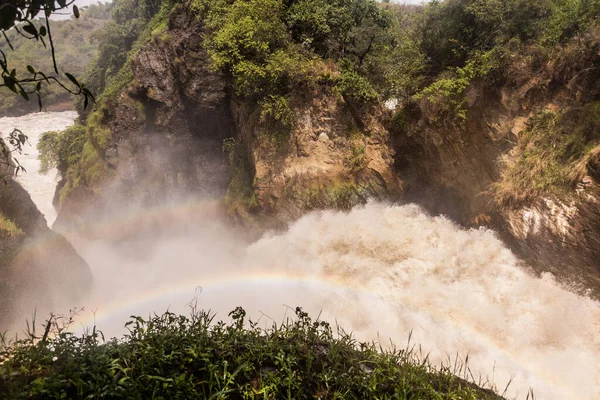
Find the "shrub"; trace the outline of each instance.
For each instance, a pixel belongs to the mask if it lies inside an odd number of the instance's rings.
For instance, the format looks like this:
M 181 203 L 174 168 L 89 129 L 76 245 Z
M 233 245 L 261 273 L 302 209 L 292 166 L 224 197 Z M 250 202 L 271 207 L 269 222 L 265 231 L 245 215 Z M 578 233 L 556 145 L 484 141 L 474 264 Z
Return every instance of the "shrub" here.
M 335 86 L 335 90 L 342 95 L 362 103 L 371 103 L 378 98 L 378 94 L 367 79 L 351 69 L 344 69 Z
M 287 99 L 282 96 L 270 95 L 263 99 L 260 105 L 261 109 L 261 120 L 267 123 L 274 122 L 286 131 L 290 131 L 293 126 L 294 120 L 294 116 Z
M 42 134 L 38 143 L 37 147 L 39 151 L 40 169 L 40 173 L 46 173 L 53 168 L 57 168 L 60 174 L 65 178 L 67 170 L 78 162 L 81 156 L 86 138 L 85 133 L 85 127 L 79 124 L 76 124 L 60 132 L 53 131 Z
M 414 96 L 415 100 L 425 99 L 434 104 L 443 103 L 443 110 L 458 118 L 463 120 L 467 118 L 467 111 L 464 106 L 466 101 L 465 92 L 473 80 L 479 78 L 485 78 L 491 72 L 500 67 L 500 62 L 502 55 L 498 48 L 484 53 L 476 53 L 467 63 L 464 67 L 450 69 L 437 80 L 425 88 Z
M 65 326 L 55 319 L 49 322 L 41 337 L 31 334 L 23 340 L 4 344 L 0 349 L 0 396 L 4 398 L 114 398 L 140 399 L 173 398 L 236 399 L 393 399 L 397 398 L 440 399 L 489 399 L 498 398 L 490 391 L 484 391 L 452 375 L 448 369 L 437 370 L 418 358 L 409 345 L 406 349 L 382 351 L 375 343 L 360 343 L 340 328 L 335 331 L 326 321 L 312 320 L 301 308 L 296 308 L 296 317 L 262 330 L 256 322 L 246 319 L 245 310 L 238 308 L 230 313 L 231 323 L 215 322 L 212 314 L 195 310 L 190 317 L 167 313 L 146 319 L 134 316 L 126 325 L 129 331 L 123 339 L 104 342 L 101 333 L 95 329 L 79 337 L 65 330 L 74 320 L 69 318 Z

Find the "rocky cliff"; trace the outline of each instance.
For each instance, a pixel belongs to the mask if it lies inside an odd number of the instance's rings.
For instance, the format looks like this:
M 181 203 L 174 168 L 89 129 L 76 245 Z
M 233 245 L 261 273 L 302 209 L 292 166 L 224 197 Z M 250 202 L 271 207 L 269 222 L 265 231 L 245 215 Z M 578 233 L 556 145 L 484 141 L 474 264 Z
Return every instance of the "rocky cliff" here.
M 564 46 L 551 62 L 533 68 L 530 54 L 528 63 L 517 56 L 505 73 L 500 85 L 474 81 L 466 91 L 466 118 L 461 119 L 443 112 L 440 106 L 427 101 L 412 103 L 399 112 L 400 124 L 393 125 L 397 171 L 406 181 L 405 200 L 422 204 L 431 212 L 444 214 L 467 226 L 487 226 L 496 229 L 511 248 L 539 273 L 551 272 L 571 288 L 600 296 L 600 182 L 597 168 L 600 154 L 595 146 L 600 126 L 596 86 L 598 58 L 598 41 L 592 36 Z
M 88 266 L 65 238 L 49 229 L 43 216 L 36 207 L 27 192 L 14 180 L 7 178 L 7 182 L 0 189 L 0 272 L 2 276 L 0 287 L 0 327 L 6 328 L 10 322 L 25 323 L 13 319 L 32 316 L 37 306 L 39 313 L 50 310 L 57 305 L 71 307 L 78 306 L 77 301 L 91 286 L 91 276 Z M 49 307 L 42 311 L 41 307 Z
M 207 52 L 202 46 L 203 24 L 183 5 L 172 10 L 165 31 L 154 35 L 131 60 L 133 78 L 114 98 L 103 100 L 88 120 L 88 144 L 77 174 L 71 176 L 65 188 L 60 188 L 62 201 L 56 227 L 63 230 L 76 229 L 87 221 L 114 217 L 115 212 L 123 213 L 123 208 L 137 209 L 192 197 L 223 199 L 231 216 L 240 223 L 252 228 L 279 227 L 313 209 L 332 207 L 349 208 L 370 198 L 389 198 L 400 190 L 401 182 L 392 173 L 393 160 L 388 133 L 377 116 L 380 112 L 359 114 L 340 97 L 324 90 L 297 92 L 292 101 L 296 123 L 290 131 L 280 137 L 268 132 L 269 126 L 262 120 L 256 103 L 235 95 L 226 76 L 210 68 Z

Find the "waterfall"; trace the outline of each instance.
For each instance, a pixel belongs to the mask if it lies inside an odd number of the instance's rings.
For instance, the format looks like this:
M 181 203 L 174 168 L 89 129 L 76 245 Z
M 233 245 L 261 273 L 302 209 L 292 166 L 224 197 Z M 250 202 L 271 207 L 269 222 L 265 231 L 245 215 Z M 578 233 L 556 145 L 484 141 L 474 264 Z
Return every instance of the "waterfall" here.
M 261 323 L 282 322 L 291 307 L 302 306 L 314 316 L 322 312 L 321 318 L 338 323 L 361 340 L 378 341 L 385 347 L 391 341 L 402 348 L 409 337 L 434 364 L 452 365 L 458 357 L 464 361 L 468 355 L 469 379 L 497 387 L 501 393 L 510 381 L 507 397 L 525 398 L 531 387 L 538 399 L 600 399 L 600 303 L 574 293 L 557 283 L 551 275 L 533 276 L 489 229 L 462 229 L 444 217 L 431 217 L 418 206 L 371 203 L 348 212 L 328 211 L 312 213 L 291 224 L 285 232 L 271 233 L 252 243 L 245 242 L 226 224 L 211 216 L 210 200 L 194 199 L 178 204 L 138 211 L 137 215 L 125 215 L 111 222 L 103 221 L 107 232 L 131 226 L 131 221 L 168 216 L 190 225 L 182 233 L 158 238 L 144 248 L 143 258 L 126 257 L 107 241 L 86 242 L 77 249 L 93 269 L 95 286 L 79 318 L 82 326 L 96 325 L 108 335 L 120 335 L 129 315 L 166 311 L 186 312 L 186 305 L 195 297 L 200 307 L 213 310 L 224 320 L 235 306 L 242 306 Z M 37 168 L 28 167 L 27 177 L 21 178 L 30 193 L 45 192 L 45 196 L 32 196 L 41 210 L 48 209 L 52 197 L 47 195 L 48 178 L 37 174 Z M 60 115 L 47 113 L 24 117 L 24 120 L 43 118 L 35 124 L 56 130 L 69 124 Z M 201 224 L 191 223 L 203 210 L 206 215 Z M 23 131 L 33 137 L 23 124 Z

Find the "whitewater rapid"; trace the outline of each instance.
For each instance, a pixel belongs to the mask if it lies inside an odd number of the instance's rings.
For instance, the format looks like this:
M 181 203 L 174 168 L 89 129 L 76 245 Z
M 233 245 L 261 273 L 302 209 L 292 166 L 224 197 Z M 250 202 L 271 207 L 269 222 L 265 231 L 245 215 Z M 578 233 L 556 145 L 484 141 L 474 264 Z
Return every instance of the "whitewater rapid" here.
M 0 118 L 0 134 L 7 135 L 15 129 L 19 129 L 28 136 L 28 141 L 23 147 L 23 154 L 13 154 L 28 173 L 22 173 L 18 176 L 17 180 L 29 193 L 40 211 L 45 217 L 50 227 L 56 218 L 56 212 L 52 204 L 52 200 L 57 184 L 57 169 L 52 169 L 46 174 L 39 174 L 39 152 L 37 148 L 37 144 L 42 134 L 48 131 L 61 131 L 73 124 L 78 115 L 74 110 L 64 112 L 44 112 L 29 114 L 22 117 L 8 117 Z
M 90 265 L 96 282 L 78 322 L 83 326 L 96 325 L 109 336 L 123 333 L 123 324 L 131 314 L 145 315 L 166 310 L 185 312 L 190 301 L 196 298 L 200 307 L 215 311 L 221 319 L 227 320 L 227 312 L 238 306 L 244 306 L 252 317 L 266 325 L 290 315 L 289 307 L 302 306 L 313 315 L 338 323 L 362 340 L 375 340 L 387 344 L 389 338 L 402 349 L 412 331 L 412 340 L 433 363 L 453 363 L 457 355 L 464 360 L 468 354 L 470 375 L 477 382 L 486 382 L 502 391 L 509 381 L 507 397 L 524 399 L 531 387 L 537 399 L 598 399 L 600 393 L 600 303 L 565 290 L 549 275 L 534 277 L 525 272 L 519 261 L 489 229 L 464 230 L 442 217 L 430 217 L 419 206 L 371 203 L 348 212 L 326 211 L 309 214 L 289 226 L 286 232 L 268 234 L 252 244 L 244 242 L 227 225 L 207 216 L 201 224 L 190 224 L 183 234 L 164 237 L 146 248 L 143 259 L 126 258 L 109 243 L 98 241 L 81 244 L 77 249 Z M 121 230 L 133 221 L 173 215 L 185 221 L 210 208 L 209 200 L 197 199 L 118 218 L 110 223 L 102 221 L 106 229 Z M 36 168 L 30 168 L 32 187 L 36 187 Z

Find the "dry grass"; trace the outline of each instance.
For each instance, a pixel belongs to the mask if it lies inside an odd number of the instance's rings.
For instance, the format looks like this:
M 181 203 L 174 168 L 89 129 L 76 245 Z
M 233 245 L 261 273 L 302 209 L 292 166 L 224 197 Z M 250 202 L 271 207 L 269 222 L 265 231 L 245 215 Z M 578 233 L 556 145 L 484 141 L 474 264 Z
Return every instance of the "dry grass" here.
M 24 233 L 13 221 L 9 219 L 1 213 L 0 214 L 0 231 L 4 232 L 6 234 L 10 237 L 15 237 L 23 235 Z
M 493 188 L 493 193 L 497 203 L 501 205 L 514 204 L 542 195 L 569 196 L 577 184 L 593 171 L 589 171 L 600 155 L 600 102 L 593 102 L 582 106 L 560 111 L 543 110 L 531 118 L 526 129 L 522 133 L 510 161 L 508 161 L 500 180 Z

